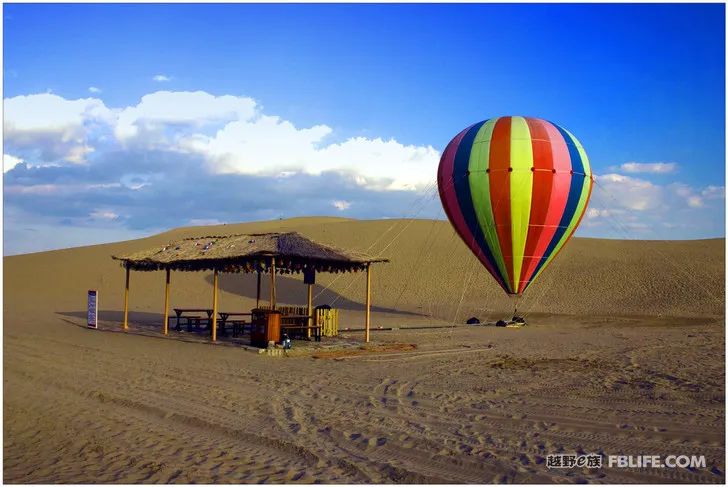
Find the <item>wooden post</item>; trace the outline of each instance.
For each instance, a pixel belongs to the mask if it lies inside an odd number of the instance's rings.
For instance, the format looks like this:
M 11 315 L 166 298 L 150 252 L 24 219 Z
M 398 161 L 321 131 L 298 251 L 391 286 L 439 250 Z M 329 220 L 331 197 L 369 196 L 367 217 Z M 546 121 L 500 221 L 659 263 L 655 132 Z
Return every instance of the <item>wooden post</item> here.
M 371 296 L 371 279 L 370 264 L 368 263 L 366 267 L 367 278 L 366 289 L 366 309 L 365 332 L 365 341 L 367 344 L 370 340 L 370 318 Z
M 257 282 L 256 303 L 256 309 L 259 308 L 260 297 L 261 287 L 261 274 L 259 269 L 257 272 Z
M 129 293 L 130 273 L 130 269 L 127 262 L 125 266 L 126 268 L 125 284 L 124 303 L 124 312 L 123 329 L 128 331 L 128 309 Z
M 218 271 L 216 268 L 214 271 L 213 286 L 213 302 L 212 327 L 211 334 L 212 332 L 212 341 L 215 342 L 216 340 L 216 331 L 217 317 L 218 287 Z
M 275 272 L 276 270 L 275 261 L 275 257 L 272 257 L 270 270 L 271 274 L 271 281 L 270 298 L 269 302 L 270 306 L 270 311 L 275 310 L 276 302 Z
M 163 331 L 164 335 L 168 335 L 169 310 L 169 302 L 170 280 L 170 269 L 166 269 L 165 292 L 164 317 Z
M 313 326 L 313 315 L 312 300 L 312 296 L 313 284 L 308 284 L 307 295 L 308 317 L 309 315 L 308 322 L 309 327 Z M 310 327 L 307 331 L 307 336 L 309 339 L 311 335 L 311 331 Z

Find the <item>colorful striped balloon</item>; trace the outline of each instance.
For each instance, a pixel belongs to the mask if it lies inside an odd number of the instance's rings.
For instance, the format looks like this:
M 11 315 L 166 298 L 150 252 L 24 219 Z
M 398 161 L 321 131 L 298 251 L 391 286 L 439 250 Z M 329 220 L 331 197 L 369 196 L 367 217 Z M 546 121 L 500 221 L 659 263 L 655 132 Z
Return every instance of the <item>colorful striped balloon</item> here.
M 590 197 L 593 181 L 590 165 L 584 148 L 572 134 L 556 124 L 536 118 L 515 116 L 490 119 L 468 127 L 449 142 L 441 158 L 438 171 L 438 186 L 443 207 L 450 221 L 459 235 L 508 294 L 520 295 L 554 258 L 572 236 L 585 212 Z

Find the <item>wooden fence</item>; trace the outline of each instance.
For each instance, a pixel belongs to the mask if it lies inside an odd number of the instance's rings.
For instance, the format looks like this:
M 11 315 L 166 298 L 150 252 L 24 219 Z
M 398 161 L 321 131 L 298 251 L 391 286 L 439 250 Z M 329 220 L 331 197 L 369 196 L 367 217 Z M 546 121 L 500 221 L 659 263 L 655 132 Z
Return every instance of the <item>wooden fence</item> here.
M 322 326 L 322 336 L 332 337 L 338 335 L 338 309 L 315 309 L 315 324 Z
M 314 309 L 314 324 L 322 326 L 322 336 L 333 337 L 338 336 L 339 318 L 337 309 Z M 286 315 L 308 315 L 308 308 L 304 306 L 293 306 L 277 305 L 276 310 L 281 312 L 281 324 L 287 324 Z M 259 309 L 269 309 L 268 305 L 261 305 Z
M 287 315 L 308 315 L 308 308 L 305 306 L 292 306 L 276 305 L 276 310 L 282 314 L 281 319 L 284 320 Z M 258 307 L 261 309 L 269 309 L 269 305 L 262 305 Z M 286 323 L 283 320 L 282 323 Z

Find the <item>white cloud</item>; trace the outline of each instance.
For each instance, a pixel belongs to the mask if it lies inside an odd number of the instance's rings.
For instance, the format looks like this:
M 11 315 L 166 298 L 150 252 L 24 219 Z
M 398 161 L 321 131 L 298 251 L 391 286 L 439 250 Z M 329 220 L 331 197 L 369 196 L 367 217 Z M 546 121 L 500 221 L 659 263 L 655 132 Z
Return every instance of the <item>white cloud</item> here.
M 38 195 L 67 195 L 81 194 L 91 190 L 119 188 L 123 186 L 118 183 L 88 184 L 65 184 L 50 183 L 46 184 L 7 184 L 4 188 L 5 194 L 12 195 L 21 195 L 25 194 Z
M 439 159 L 439 152 L 430 146 L 403 145 L 395 140 L 371 139 L 361 137 L 351 138 L 337 144 L 323 145 L 325 137 L 332 133 L 332 129 L 325 125 L 318 125 L 308 128 L 297 128 L 291 123 L 272 116 L 259 116 L 251 120 L 229 122 L 213 136 L 198 134 L 180 140 L 180 147 L 185 150 L 202 154 L 207 158 L 213 171 L 221 173 L 270 174 L 293 171 L 316 175 L 329 171 L 335 171 L 349 175 L 356 184 L 372 189 L 385 190 L 412 190 L 430 183 L 434 177 Z
M 236 120 L 246 120 L 255 116 L 256 104 L 251 98 L 230 96 L 214 96 L 202 91 L 184 92 L 160 91 L 143 96 L 139 104 L 122 109 L 119 113 L 114 135 L 120 140 L 125 141 L 141 137 L 143 142 L 150 146 L 173 145 L 177 141 L 171 140 L 165 132 L 169 128 L 178 132 L 185 128 L 200 128 L 213 123 L 223 123 Z
M 98 210 L 98 209 L 90 213 L 90 217 L 94 219 L 107 220 L 115 220 L 119 218 L 118 214 L 112 211 L 108 210 Z
M 14 168 L 18 164 L 22 163 L 23 159 L 7 154 L 3 154 L 3 172 L 7 172 Z
M 587 220 L 617 216 L 624 214 L 624 211 L 619 209 L 601 209 L 590 207 L 587 211 L 585 216 Z
M 199 92 L 159 92 L 144 96 L 140 104 L 121 111 L 115 133 L 121 140 L 143 144 L 147 147 L 160 147 L 202 155 L 213 172 L 268 175 L 288 175 L 302 172 L 315 175 L 329 170 L 348 174 L 356 184 L 372 189 L 386 190 L 415 189 L 432 182 L 439 160 L 439 152 L 430 146 L 404 145 L 393 139 L 355 137 L 336 144 L 325 145 L 325 138 L 334 132 L 329 126 L 322 124 L 301 128 L 276 116 L 265 115 L 253 99 L 245 97 L 217 96 Z M 209 128 L 216 127 L 216 131 L 209 133 Z
M 4 191 L 5 195 L 48 195 L 57 194 L 65 190 L 62 186 L 55 184 L 36 184 L 32 185 L 11 185 L 5 186 Z
M 282 120 L 278 117 L 262 115 L 229 122 L 213 136 L 208 137 L 202 134 L 196 134 L 183 140 L 181 146 L 190 151 L 201 153 L 209 159 L 214 170 L 221 173 L 266 174 L 284 171 L 301 171 L 309 160 L 314 156 L 317 144 L 333 130 L 329 126 L 321 125 L 299 129 L 290 122 Z
M 696 188 L 683 183 L 672 183 L 665 185 L 659 185 L 643 179 L 617 174 L 607 174 L 596 177 L 597 182 L 607 198 L 606 203 L 610 208 L 623 208 L 640 212 L 655 210 L 664 210 L 668 208 L 703 208 L 706 204 L 706 200 L 723 198 L 725 191 L 723 186 L 708 186 L 702 189 Z
M 686 199 L 688 206 L 692 207 L 693 208 L 699 208 L 704 206 L 702 198 L 694 195 L 689 197 Z
M 89 92 L 92 93 L 96 94 L 101 93 L 102 90 L 99 88 L 94 86 L 90 86 L 88 89 Z
M 122 149 L 128 148 L 190 153 L 200 156 L 212 173 L 223 174 L 273 175 L 337 173 L 345 176 L 353 183 L 364 188 L 378 190 L 414 190 L 430 183 L 435 176 L 440 153 L 431 146 L 405 145 L 394 139 L 355 137 L 334 144 L 326 144 L 326 139 L 334 130 L 324 123 L 299 128 L 291 122 L 262 112 L 262 108 L 252 98 L 227 95 L 217 96 L 201 91 L 189 92 L 158 91 L 142 97 L 138 104 L 117 109 L 109 109 L 99 99 L 66 100 L 56 95 L 46 94 L 6 99 L 6 136 L 11 142 L 10 147 L 43 148 L 45 156 L 33 156 L 43 162 L 52 162 L 60 159 L 74 163 L 86 162 L 89 154 L 103 144 L 120 144 Z M 28 161 L 37 164 L 35 160 L 22 152 L 14 151 Z
M 725 190 L 724 186 L 720 186 L 710 185 L 702 189 L 697 189 L 682 183 L 674 183 L 667 186 L 675 195 L 685 201 L 689 207 L 696 208 L 701 208 L 705 206 L 707 201 L 722 199 L 725 197 Z
M 337 210 L 342 211 L 346 210 L 351 207 L 351 203 L 349 201 L 341 200 L 336 200 L 332 202 L 332 206 L 337 209 Z
M 693 189 L 686 184 L 678 183 L 674 183 L 670 186 L 676 195 L 686 199 L 693 194 Z
M 645 180 L 613 173 L 603 175 L 595 176 L 598 183 L 613 200 L 615 205 L 634 210 L 641 211 L 653 209 L 658 207 L 662 204 L 664 196 L 662 187 Z
M 700 193 L 702 197 L 709 200 L 718 199 L 725 199 L 725 186 L 718 186 L 710 185 L 705 188 Z
M 117 188 L 121 188 L 123 184 L 116 182 L 118 183 L 101 183 L 89 184 L 84 186 L 83 190 L 104 189 Z
M 113 123 L 114 113 L 106 107 L 102 101 L 94 98 L 67 100 L 57 95 L 46 93 L 24 96 L 18 96 L 4 100 L 4 134 L 6 146 L 17 153 L 34 153 L 40 162 L 49 162 L 64 160 L 73 163 L 84 163 L 86 154 L 94 150 L 89 144 L 89 135 L 96 125 Z
M 674 172 L 677 168 L 677 163 L 665 163 L 661 162 L 655 163 L 647 163 L 627 162 L 618 167 L 625 173 L 641 173 L 664 174 Z
M 113 114 L 100 99 L 91 98 L 68 100 L 52 93 L 34 94 L 18 96 L 4 100 L 5 104 L 5 131 L 12 134 L 25 131 L 39 130 L 58 131 L 60 137 L 65 139 L 69 137 L 68 133 L 81 126 L 87 121 L 104 120 L 109 121 Z
M 163 74 L 158 74 L 154 76 L 153 77 L 152 79 L 157 82 L 166 82 L 171 80 L 171 77 L 168 76 Z
M 120 185 L 131 190 L 136 191 L 141 189 L 152 184 L 152 179 L 163 179 L 163 176 L 159 175 L 144 174 L 132 173 L 127 173 L 121 177 L 120 181 Z
M 70 148 L 69 149 L 64 159 L 73 163 L 84 163 L 86 159 L 86 155 L 90 153 L 94 152 L 94 148 L 88 145 L 83 144 L 81 145 L 77 145 Z
M 715 202 L 724 198 L 724 187 L 711 185 L 703 188 L 695 187 L 682 183 L 656 184 L 645 180 L 619 174 L 596 175 L 596 182 L 582 226 L 589 232 L 596 230 L 620 238 L 674 238 L 678 235 L 690 238 L 701 236 L 713 236 L 722 234 L 723 221 L 721 215 L 724 211 L 723 202 Z
M 404 145 L 392 139 L 386 141 L 380 138 L 372 139 L 357 136 L 339 144 L 330 145 L 317 151 L 308 168 L 314 174 L 338 168 L 343 168 L 359 176 L 356 180 L 359 185 L 378 190 L 414 190 L 430 183 L 435 177 L 440 155 L 438 151 L 431 146 Z

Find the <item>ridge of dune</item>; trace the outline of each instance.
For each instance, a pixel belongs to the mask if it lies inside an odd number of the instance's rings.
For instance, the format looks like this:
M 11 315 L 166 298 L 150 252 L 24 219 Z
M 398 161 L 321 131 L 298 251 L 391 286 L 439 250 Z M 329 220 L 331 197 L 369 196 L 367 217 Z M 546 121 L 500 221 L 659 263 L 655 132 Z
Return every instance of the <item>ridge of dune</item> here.
M 20 309 L 38 307 L 34 297 L 42 295 L 53 312 L 79 308 L 86 289 L 97 288 L 106 308 L 121 309 L 123 272 L 111 256 L 156 246 L 182 237 L 253 232 L 297 231 L 310 238 L 333 245 L 389 258 L 391 263 L 374 266 L 372 278 L 374 304 L 380 309 L 394 310 L 442 320 L 462 322 L 470 316 L 498 316 L 511 312 L 516 303 L 503 292 L 455 234 L 447 221 L 433 220 L 354 220 L 341 218 L 312 217 L 233 224 L 178 228 L 142 239 L 5 257 L 5 300 Z M 724 311 L 725 239 L 713 239 L 686 241 L 638 241 L 574 238 L 520 300 L 519 309 L 525 313 L 571 314 L 575 315 L 722 316 Z M 322 275 L 317 279 L 316 304 L 338 304 L 353 310 L 360 309 L 364 290 L 364 280 L 362 274 Z M 132 309 L 157 312 L 162 298 L 162 273 L 132 273 Z M 190 305 L 206 303 L 210 283 L 206 273 L 174 273 L 173 301 Z M 253 275 L 222 275 L 223 300 L 237 298 L 240 305 L 249 306 L 253 300 Z M 304 292 L 297 276 L 281 278 L 280 298 L 284 302 L 300 302 Z

